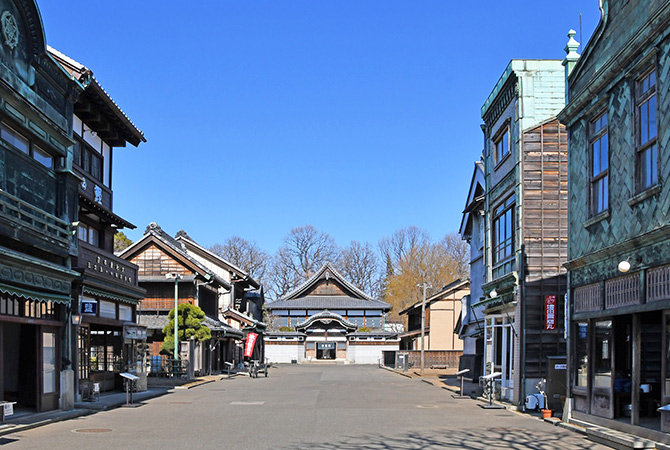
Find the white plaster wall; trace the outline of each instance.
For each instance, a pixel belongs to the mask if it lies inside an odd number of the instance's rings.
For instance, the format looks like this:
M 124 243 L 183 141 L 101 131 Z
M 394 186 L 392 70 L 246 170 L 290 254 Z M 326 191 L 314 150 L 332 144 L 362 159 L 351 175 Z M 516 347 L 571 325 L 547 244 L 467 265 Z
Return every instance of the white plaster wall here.
M 265 346 L 265 356 L 269 361 L 271 363 L 290 363 L 294 360 L 300 361 L 304 360 L 305 351 L 304 347 L 304 343 L 285 345 L 275 345 L 273 344 Z
M 382 351 L 399 351 L 399 343 L 397 342 L 380 345 L 358 345 L 350 342 L 347 353 L 347 359 L 355 364 L 378 364 L 380 360 L 383 356 Z

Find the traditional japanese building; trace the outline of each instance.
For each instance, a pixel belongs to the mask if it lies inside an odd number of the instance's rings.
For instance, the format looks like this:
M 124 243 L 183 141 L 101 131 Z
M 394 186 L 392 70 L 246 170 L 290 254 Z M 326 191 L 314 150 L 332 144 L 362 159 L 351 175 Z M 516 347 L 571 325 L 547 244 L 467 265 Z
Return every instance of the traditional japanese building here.
M 425 300 L 424 350 L 440 350 L 463 351 L 463 342 L 458 335 L 458 330 L 461 319 L 462 301 L 470 293 L 469 280 L 462 280 L 458 279 L 445 286 Z M 407 317 L 407 327 L 405 332 L 400 335 L 402 349 L 413 350 L 418 350 L 422 349 L 421 340 L 421 327 L 422 301 L 418 301 L 398 313 Z
M 484 164 L 481 160 L 475 162 L 473 174 L 459 232 L 462 238 L 468 242 L 470 249 L 470 294 L 464 297 L 460 324 L 458 331 L 459 336 L 463 341 L 463 353 L 459 365 L 459 370 L 468 369 L 467 377 L 477 381 L 482 374 L 482 362 L 484 350 L 484 304 L 475 308 L 474 304 L 479 303 L 483 296 L 482 286 L 486 281 L 486 268 L 484 255 L 485 233 L 485 206 L 486 184 L 484 172 Z
M 399 340 L 396 333 L 383 331 L 384 315 L 392 308 L 389 304 L 372 298 L 346 280 L 330 263 L 326 263 L 311 277 L 297 288 L 278 300 L 267 304 L 266 308 L 271 315 L 275 331 L 268 331 L 265 340 L 266 357 L 271 362 L 298 362 L 320 360 L 336 360 L 362 364 L 376 364 L 382 359 L 382 351 L 399 350 Z
M 570 32 L 566 61 L 569 101 L 559 118 L 569 131 L 569 230 L 570 358 L 569 397 L 572 405 L 571 419 L 587 427 L 592 424 L 628 432 L 667 444 L 670 440 L 670 411 L 657 409 L 670 404 L 670 80 L 670 2 L 658 0 L 610 0 L 601 2 L 601 20 L 581 57 L 576 52 L 578 45 Z
M 96 383 L 100 391 L 123 389 L 123 384 L 119 372 L 134 372 L 140 377 L 139 389 L 145 386 L 142 342 L 147 332 L 135 323 L 137 305 L 145 292 L 138 284 L 137 266 L 114 255 L 114 235 L 123 228 L 135 229 L 134 225 L 113 212 L 112 162 L 115 148 L 146 142 L 142 132 L 133 124 L 94 77 L 90 69 L 49 46 L 48 53 L 75 80 L 85 88 L 74 104 L 72 123 L 74 146 L 72 169 L 79 178 L 77 227 L 78 249 L 77 256 L 72 259 L 72 267 L 80 274 L 72 286 L 72 309 L 82 320 L 73 326 L 71 346 L 77 350 L 73 355 L 73 367 L 76 372 L 77 394 L 85 396 L 92 391 L 91 384 Z
M 169 322 L 168 314 L 175 306 L 175 285 L 177 285 L 177 304 L 188 303 L 200 307 L 206 316 L 203 324 L 211 330 L 212 338 L 201 343 L 190 341 L 181 343 L 180 355 L 188 361 L 188 370 L 195 374 L 202 374 L 222 370 L 225 362 L 232 362 L 235 358 L 236 343 L 232 342 L 243 338 L 243 332 L 219 321 L 219 294 L 221 290 L 228 291 L 232 288 L 231 284 L 189 254 L 182 239 L 178 240 L 170 236 L 154 222 L 147 227 L 144 236 L 125 250 L 118 256 L 138 266 L 138 279 L 140 286 L 146 290 L 145 298 L 140 302 L 137 323 L 147 327 L 147 339 L 151 361 L 151 372 L 158 372 L 165 367 L 161 362 L 160 350 L 165 336 L 162 330 Z
M 535 385 L 543 378 L 547 378 L 549 369 L 565 363 L 566 349 L 564 334 L 563 298 L 566 290 L 566 271 L 563 265 L 567 259 L 567 133 L 556 117 L 563 107 L 565 84 L 561 60 L 512 60 L 504 71 L 482 108 L 484 140 L 484 170 L 486 191 L 484 196 L 485 228 L 484 258 L 486 279 L 482 287 L 482 297 L 471 306 L 484 309 L 484 374 L 501 373 L 496 382 L 496 395 L 515 405 L 522 405 L 526 394 L 536 392 Z M 561 409 L 560 399 L 565 383 L 554 377 L 556 383 L 550 383 L 550 408 Z
M 16 408 L 44 411 L 58 408 L 69 409 L 74 405 L 74 373 L 71 369 L 72 349 L 69 343 L 72 283 L 80 275 L 70 267 L 77 252 L 77 242 L 74 235 L 78 204 L 77 200 L 79 179 L 72 167 L 73 148 L 72 123 L 74 103 L 85 88 L 70 76 L 47 52 L 41 17 L 34 0 L 19 1 L 3 0 L 0 4 L 0 400 L 17 402 Z

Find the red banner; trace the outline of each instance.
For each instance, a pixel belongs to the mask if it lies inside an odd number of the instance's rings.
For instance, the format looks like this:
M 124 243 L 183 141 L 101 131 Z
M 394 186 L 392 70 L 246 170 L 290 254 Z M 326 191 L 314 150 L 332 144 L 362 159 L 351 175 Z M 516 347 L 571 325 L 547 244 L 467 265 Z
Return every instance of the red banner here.
M 254 346 L 258 336 L 258 334 L 250 332 L 247 334 L 247 338 L 246 340 L 244 356 L 247 357 L 251 357 L 253 353 Z
M 556 317 L 557 299 L 555 295 L 546 295 L 545 298 L 545 330 L 556 330 Z

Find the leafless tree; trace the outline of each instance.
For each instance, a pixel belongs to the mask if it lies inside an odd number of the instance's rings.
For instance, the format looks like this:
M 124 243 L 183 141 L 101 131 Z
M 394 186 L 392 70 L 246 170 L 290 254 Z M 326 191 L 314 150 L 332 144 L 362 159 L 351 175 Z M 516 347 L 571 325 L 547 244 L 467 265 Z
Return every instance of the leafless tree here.
M 362 243 L 353 240 L 342 252 L 339 263 L 339 269 L 344 277 L 353 284 L 360 289 L 374 297 L 379 296 L 379 269 L 378 258 L 370 243 Z
M 284 295 L 315 273 L 325 262 L 330 261 L 334 263 L 338 261 L 340 254 L 339 250 L 333 238 L 326 233 L 320 232 L 313 226 L 308 225 L 303 227 L 294 228 L 284 239 L 284 245 L 279 248 L 273 260 L 270 287 L 270 293 L 275 299 Z
M 270 260 L 270 256 L 265 251 L 261 250 L 255 242 L 250 242 L 238 236 L 229 237 L 222 245 L 218 243 L 211 246 L 209 250 L 232 264 L 249 273 L 250 276 L 260 282 L 264 280 Z

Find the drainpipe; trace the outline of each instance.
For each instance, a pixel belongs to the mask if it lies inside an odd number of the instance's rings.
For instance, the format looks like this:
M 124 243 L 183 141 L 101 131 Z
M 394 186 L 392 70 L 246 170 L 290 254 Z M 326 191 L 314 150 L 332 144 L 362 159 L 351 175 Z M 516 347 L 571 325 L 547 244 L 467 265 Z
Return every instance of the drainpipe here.
M 521 350 L 520 354 L 521 358 L 521 373 L 520 400 L 523 406 L 525 404 L 526 390 L 526 368 L 525 364 L 526 360 L 526 317 L 525 292 L 525 244 L 521 244 L 521 259 L 519 269 L 519 278 L 517 282 L 519 293 L 519 299 L 521 323 L 521 338 L 520 346 Z

